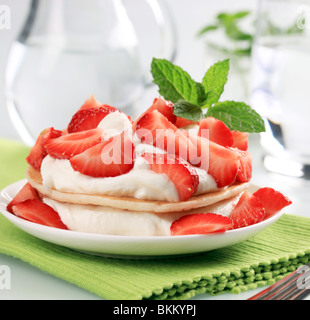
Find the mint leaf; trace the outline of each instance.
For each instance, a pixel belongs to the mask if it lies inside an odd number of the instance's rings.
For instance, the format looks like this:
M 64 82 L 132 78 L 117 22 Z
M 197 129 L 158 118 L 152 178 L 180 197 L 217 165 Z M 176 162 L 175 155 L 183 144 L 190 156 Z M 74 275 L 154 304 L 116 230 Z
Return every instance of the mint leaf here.
M 205 90 L 202 84 L 198 82 L 196 82 L 197 90 L 197 103 L 199 106 L 203 105 L 204 101 L 205 101 L 206 95 Z
M 235 19 L 240 19 L 245 17 L 249 15 L 250 15 L 251 12 L 249 11 L 239 11 L 241 12 L 237 12 L 232 15 L 232 18 Z
M 174 115 L 178 116 L 179 117 L 194 121 L 195 122 L 199 122 L 204 116 L 201 108 L 198 106 L 184 100 L 180 100 L 174 104 Z
M 246 41 L 251 41 L 253 40 L 253 36 L 251 34 L 241 31 L 239 27 L 236 25 L 232 23 L 233 24 L 226 25 L 225 28 L 225 32 L 228 38 L 229 38 L 233 40 L 242 41 L 248 40 Z
M 159 86 L 159 92 L 165 99 L 175 103 L 179 100 L 185 100 L 196 105 L 198 101 L 198 89 L 195 81 L 191 78 L 189 74 L 181 68 L 173 64 L 165 59 L 159 59 L 153 58 L 151 65 L 151 72 L 153 76 L 153 82 Z
M 217 25 L 209 25 L 207 26 L 206 26 L 203 28 L 198 32 L 198 36 L 201 36 L 210 31 L 213 31 L 218 29 L 220 27 Z
M 216 103 L 213 107 L 208 109 L 207 116 L 212 116 L 222 121 L 232 130 L 252 133 L 256 133 L 265 131 L 265 127 L 264 122 L 260 115 L 254 110 L 249 106 L 242 102 L 229 101 L 225 101 Z
M 213 103 L 217 103 L 222 93 L 223 93 L 224 87 L 226 83 L 229 70 L 229 59 L 225 59 L 227 60 L 220 61 L 215 64 L 208 69 L 203 78 L 202 83 L 205 90 L 206 97 L 205 104 L 207 107 L 212 105 Z

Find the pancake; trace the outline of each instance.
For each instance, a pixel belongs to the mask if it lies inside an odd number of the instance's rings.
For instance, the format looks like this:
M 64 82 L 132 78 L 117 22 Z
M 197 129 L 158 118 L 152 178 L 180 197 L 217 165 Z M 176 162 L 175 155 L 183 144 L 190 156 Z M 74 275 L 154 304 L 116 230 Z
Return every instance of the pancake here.
M 229 216 L 239 199 L 240 195 L 218 202 L 212 205 L 187 211 L 179 212 L 160 213 L 136 211 L 136 212 L 100 206 L 75 204 L 59 202 L 45 197 L 43 201 L 57 211 L 62 221 L 69 229 L 69 230 L 96 234 L 113 235 L 140 236 L 167 236 L 171 235 L 170 227 L 174 221 L 186 215 L 198 213 L 213 213 L 220 214 L 224 216 Z
M 181 212 L 204 207 L 209 206 L 223 200 L 231 198 L 238 195 L 249 187 L 249 183 L 236 183 L 220 190 L 192 197 L 186 201 L 176 202 L 143 200 L 127 197 L 123 197 L 109 196 L 97 194 L 86 194 L 61 192 L 57 190 L 53 189 L 48 190 L 43 186 L 41 173 L 30 166 L 29 166 L 26 172 L 27 181 L 42 195 L 54 200 L 65 203 L 85 205 L 93 205 L 113 208 L 131 211 L 144 212 L 164 213 L 173 212 Z

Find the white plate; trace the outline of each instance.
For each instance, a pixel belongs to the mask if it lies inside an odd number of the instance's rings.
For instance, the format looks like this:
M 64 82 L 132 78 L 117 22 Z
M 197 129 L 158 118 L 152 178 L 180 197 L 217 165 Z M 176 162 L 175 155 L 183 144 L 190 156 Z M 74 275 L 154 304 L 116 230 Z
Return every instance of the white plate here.
M 131 236 L 120 236 L 93 234 L 59 229 L 41 225 L 19 218 L 5 210 L 6 206 L 26 182 L 26 180 L 21 180 L 4 188 L 0 194 L 0 210 L 3 215 L 16 226 L 26 232 L 40 239 L 69 248 L 87 253 L 111 257 L 124 258 L 150 258 L 165 257 L 180 255 L 200 253 L 229 246 L 251 238 L 258 233 L 278 220 L 282 214 L 281 211 L 270 218 L 259 223 L 246 227 L 238 229 L 226 231 L 225 233 L 218 233 L 203 235 L 169 236 L 141 236 L 137 237 Z

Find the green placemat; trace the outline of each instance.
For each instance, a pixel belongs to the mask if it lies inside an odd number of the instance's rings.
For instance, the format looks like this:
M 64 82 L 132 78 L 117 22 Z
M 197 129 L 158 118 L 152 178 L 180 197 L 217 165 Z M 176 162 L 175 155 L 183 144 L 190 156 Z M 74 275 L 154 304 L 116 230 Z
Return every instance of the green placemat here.
M 143 260 L 133 260 L 113 259 L 94 256 L 81 253 L 37 239 L 20 230 L 4 218 L 0 216 L 0 253 L 9 255 L 22 260 L 42 270 L 76 285 L 106 299 L 124 300 L 153 299 L 188 299 L 200 293 L 217 294 L 227 292 L 236 293 L 273 283 L 287 274 L 295 270 L 301 265 L 307 263 L 310 257 L 310 219 L 291 215 L 283 215 L 278 222 L 251 239 L 230 247 L 189 257 L 169 259 Z M 24 171 L 25 167 L 24 158 L 28 152 L 27 148 L 17 143 L 0 140 L 0 174 L 1 188 L 12 182 L 24 178 Z

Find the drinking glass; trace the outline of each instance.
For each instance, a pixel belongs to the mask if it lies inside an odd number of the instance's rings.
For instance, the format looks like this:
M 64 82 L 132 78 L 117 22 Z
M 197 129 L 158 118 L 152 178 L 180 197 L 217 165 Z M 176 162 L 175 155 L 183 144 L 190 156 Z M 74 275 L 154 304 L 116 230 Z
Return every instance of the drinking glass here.
M 252 71 L 251 104 L 265 118 L 266 132 L 261 134 L 261 144 L 265 151 L 264 163 L 266 168 L 271 171 L 294 177 L 310 178 L 310 88 L 309 84 L 310 66 L 310 1 L 286 0 L 259 0 L 256 35 L 252 55 Z
M 53 126 L 57 129 L 64 129 L 69 122 L 72 116 L 91 94 L 100 102 L 114 106 L 135 117 L 135 103 L 150 82 L 148 74 L 152 56 L 173 60 L 176 50 L 175 32 L 173 22 L 165 2 L 157 0 L 32 0 L 26 21 L 9 54 L 6 73 L 6 93 L 8 110 L 14 125 L 25 143 L 32 145 L 38 135 L 44 128 Z

